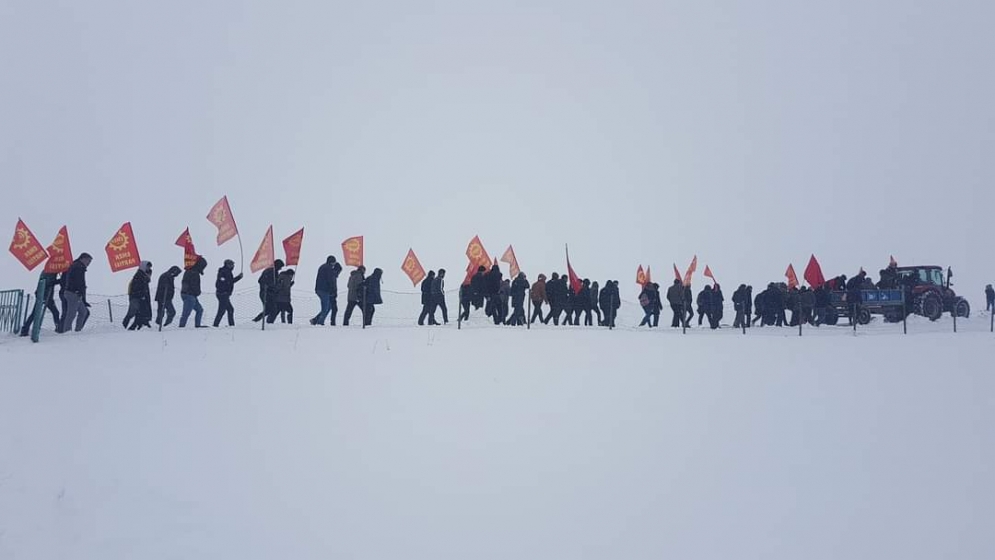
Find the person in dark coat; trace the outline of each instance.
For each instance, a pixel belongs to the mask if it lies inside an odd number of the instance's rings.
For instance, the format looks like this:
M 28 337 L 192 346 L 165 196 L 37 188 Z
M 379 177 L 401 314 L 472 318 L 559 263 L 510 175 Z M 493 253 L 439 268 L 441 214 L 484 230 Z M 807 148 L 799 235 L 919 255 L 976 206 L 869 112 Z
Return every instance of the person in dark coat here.
M 581 325 L 581 316 L 583 313 L 585 326 L 592 326 L 591 294 L 590 279 L 584 279 L 581 284 L 581 287 L 573 299 L 574 325 Z
M 382 275 L 383 271 L 379 268 L 375 268 L 371 275 L 362 282 L 362 286 L 365 293 L 365 303 L 364 322 L 365 326 L 371 326 L 375 312 L 376 306 L 383 303 L 381 292 Z
M 434 300 L 432 290 L 436 275 L 434 271 L 429 271 L 427 275 L 423 280 L 421 284 L 421 296 L 422 310 L 416 323 L 420 326 L 424 326 L 426 319 L 429 319 L 429 325 L 438 325 L 434 315 Z
M 566 290 L 564 286 L 561 282 L 558 273 L 553 272 L 546 284 L 546 291 L 547 299 L 550 307 L 550 311 L 543 323 L 548 324 L 551 320 L 555 326 L 559 326 L 559 318 L 563 311 L 564 301 L 566 297 Z
M 591 289 L 590 306 L 591 310 L 597 318 L 597 326 L 604 326 L 604 322 L 602 313 L 600 309 L 600 287 L 598 281 L 591 282 Z
M 61 282 L 57 273 L 45 272 L 43 271 L 40 275 L 39 280 L 45 280 L 44 299 L 44 308 L 48 310 L 52 315 L 56 332 L 61 328 L 61 315 L 59 310 L 54 301 L 54 296 L 57 285 Z M 20 331 L 20 336 L 24 337 L 29 335 L 34 321 L 34 311 L 32 308 L 26 315 L 26 319 Z M 44 317 L 44 309 L 42 315 Z
M 654 314 L 658 315 L 657 311 L 658 307 L 659 296 L 653 294 L 654 288 L 654 283 L 647 282 L 643 286 L 638 298 L 640 304 L 644 312 L 644 317 L 638 326 L 645 326 L 651 328 L 653 327 L 653 322 Z
M 235 327 L 234 310 L 231 299 L 234 289 L 234 285 L 244 277 L 241 273 L 237 276 L 233 275 L 234 266 L 235 262 L 227 258 L 224 262 L 222 267 L 218 269 L 215 286 L 216 290 L 216 297 L 218 301 L 218 310 L 212 326 L 219 327 L 222 319 L 226 314 L 229 327 Z
M 540 273 L 537 280 L 532 286 L 530 292 L 531 303 L 533 308 L 532 315 L 529 320 L 530 324 L 535 323 L 536 320 L 546 323 L 543 317 L 543 313 L 542 308 L 543 304 L 548 303 L 547 294 L 546 276 Z
M 707 314 L 707 308 L 710 304 L 709 299 L 711 294 L 712 288 L 710 285 L 706 285 L 698 295 L 696 299 L 696 303 L 699 321 L 698 320 L 699 327 L 702 326 L 703 321 Z
M 525 299 L 530 287 L 526 275 L 520 272 L 510 286 L 510 292 L 512 313 L 508 323 L 513 326 L 524 326 L 526 323 L 525 310 Z
M 61 330 L 57 331 L 64 333 L 73 329 L 75 320 L 75 331 L 78 332 L 82 330 L 90 314 L 89 310 L 90 306 L 86 298 L 87 289 L 86 280 L 87 269 L 92 261 L 92 256 L 84 252 L 71 264 L 69 269 L 65 274 L 63 283 L 66 302 L 66 308 L 63 314 Z
M 995 288 L 990 284 L 988 284 L 985 289 L 986 303 L 986 311 L 989 312 L 995 313 Z
M 756 317 L 752 320 L 751 326 L 756 324 L 759 320 L 761 326 L 765 326 L 767 317 L 768 315 L 765 308 L 765 299 L 767 294 L 767 290 L 761 290 L 755 297 L 753 301 L 755 310 Z
M 687 315 L 686 320 L 687 324 L 689 327 L 694 317 L 694 310 L 693 312 L 694 304 L 694 298 L 692 289 L 690 285 L 686 286 L 685 287 L 684 293 L 685 311 Z
M 310 320 L 310 325 L 324 325 L 326 317 L 330 317 L 330 325 L 335 327 L 338 309 L 337 302 L 337 280 L 342 270 L 342 266 L 337 261 L 334 256 L 328 256 L 325 263 L 318 268 L 315 281 L 315 291 L 320 303 L 320 312 Z
M 751 317 L 753 312 L 753 305 L 754 301 L 753 294 L 753 289 L 751 285 L 747 285 L 746 290 L 745 307 L 745 311 L 746 327 L 748 328 L 752 327 Z
M 461 322 L 466 321 L 469 319 L 471 304 L 472 306 L 472 290 L 468 281 L 460 286 L 459 291 L 460 313 L 458 320 Z
M 168 326 L 172 321 L 175 316 L 176 312 L 173 301 L 175 294 L 175 279 L 183 272 L 181 268 L 177 266 L 172 266 L 164 273 L 159 277 L 155 297 L 155 301 L 157 305 L 156 316 L 156 325 L 161 326 Z M 165 314 L 165 322 L 163 320 Z
M 684 295 L 685 291 L 680 279 L 675 279 L 672 285 L 667 292 L 667 301 L 671 308 L 673 315 L 672 324 L 672 328 L 676 328 L 686 324 L 688 319 L 686 318 Z
M 489 272 L 484 275 L 485 285 L 485 290 L 484 294 L 486 303 L 485 306 L 485 314 L 494 319 L 497 325 L 497 317 L 500 313 L 499 299 L 498 297 L 503 281 L 503 275 L 498 265 L 494 265 Z
M 798 326 L 801 314 L 799 309 L 800 301 L 800 290 L 796 287 L 792 287 L 785 292 L 784 301 L 785 310 L 791 310 L 791 319 L 787 321 L 787 325 L 793 327 Z
M 736 314 L 735 317 L 733 327 L 737 329 L 743 328 L 746 323 L 749 322 L 749 315 L 746 314 L 746 307 L 745 303 L 747 298 L 746 284 L 742 284 L 733 292 L 732 300 Z
M 294 310 L 292 304 L 292 288 L 295 283 L 295 272 L 292 268 L 287 270 L 281 271 L 277 278 L 277 283 L 274 298 L 275 305 L 271 306 L 271 310 L 266 319 L 268 323 L 273 324 L 279 314 L 282 323 L 293 324 L 293 320 Z
M 779 327 L 783 327 L 786 322 L 784 304 L 784 292 L 780 287 L 773 283 L 769 284 L 764 296 L 764 323 L 767 325 L 773 325 Z
M 602 322 L 603 326 L 611 327 L 615 327 L 615 314 L 616 306 L 619 302 L 619 296 L 617 290 L 617 286 L 611 279 L 605 282 L 605 287 L 599 292 L 599 305 L 601 312 Z
M 804 324 L 814 325 L 814 319 L 813 315 L 816 305 L 816 300 L 814 292 L 807 287 L 802 287 L 799 292 L 799 306 L 801 314 L 800 321 Z
M 202 325 L 203 308 L 199 301 L 199 297 L 202 293 L 201 288 L 201 278 L 208 264 L 205 258 L 201 256 L 191 268 L 185 271 L 181 280 L 181 299 L 183 304 L 179 324 L 179 328 L 185 328 L 191 312 L 195 312 L 194 328 L 202 328 L 207 325 Z
M 573 319 L 576 305 L 576 300 L 577 293 L 570 281 L 568 275 L 563 275 L 560 280 L 564 287 L 563 292 L 563 306 L 565 314 L 563 321 L 565 325 L 574 325 L 575 323 Z
M 358 307 L 361 313 L 364 312 L 363 299 L 363 287 L 365 279 L 365 266 L 359 266 L 351 273 L 347 282 L 347 306 L 344 313 L 343 320 L 343 325 L 348 326 L 354 310 Z
M 858 274 L 849 280 L 846 285 L 846 296 L 850 319 L 850 323 L 851 327 L 857 319 L 861 309 L 862 301 L 862 294 L 866 272 L 861 270 Z
M 506 324 L 508 318 L 510 293 L 511 289 L 509 280 L 502 280 L 498 290 L 497 296 L 493 297 L 494 303 L 493 319 L 495 325 Z
M 448 325 L 448 310 L 445 295 L 445 285 L 446 269 L 440 269 L 437 273 L 434 281 L 432 285 L 432 298 L 435 309 L 441 310 L 443 324 Z M 431 317 L 434 319 L 434 309 Z
M 150 285 L 152 270 L 152 262 L 142 260 L 128 287 L 129 306 L 122 322 L 124 328 L 130 330 L 139 330 L 142 326 L 151 327 L 151 304 Z
M 279 259 L 275 259 L 273 267 L 265 269 L 258 279 L 259 289 L 260 289 L 259 296 L 263 306 L 263 310 L 253 320 L 253 322 L 258 322 L 262 320 L 271 313 L 275 305 L 275 300 L 278 275 L 284 266 L 284 262 Z
M 706 312 L 710 328 L 713 330 L 720 328 L 720 324 L 724 314 L 724 297 L 719 284 L 715 284 L 709 295 L 707 303 Z
M 472 277 L 470 283 L 470 295 L 472 304 L 475 310 L 485 306 L 485 299 L 487 291 L 486 267 L 479 266 L 476 273 Z

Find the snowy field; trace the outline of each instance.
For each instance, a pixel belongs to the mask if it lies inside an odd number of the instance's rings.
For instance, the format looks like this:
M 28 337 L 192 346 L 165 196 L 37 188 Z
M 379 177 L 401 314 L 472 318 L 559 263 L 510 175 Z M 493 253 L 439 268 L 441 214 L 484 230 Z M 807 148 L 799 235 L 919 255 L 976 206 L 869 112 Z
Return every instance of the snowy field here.
M 0 341 L 0 559 L 380 558 L 639 558 L 876 559 L 995 558 L 995 338 L 981 317 L 963 322 L 957 335 L 948 322 L 912 322 L 908 337 L 891 325 L 871 325 L 855 336 L 847 328 L 808 330 L 802 339 L 791 329 L 753 329 L 751 333 L 620 329 L 506 329 L 473 324 L 427 329 L 397 325 L 336 330 L 280 325 L 262 333 L 249 323 L 233 329 L 127 333 L 107 328 L 32 343 L 4 334 Z

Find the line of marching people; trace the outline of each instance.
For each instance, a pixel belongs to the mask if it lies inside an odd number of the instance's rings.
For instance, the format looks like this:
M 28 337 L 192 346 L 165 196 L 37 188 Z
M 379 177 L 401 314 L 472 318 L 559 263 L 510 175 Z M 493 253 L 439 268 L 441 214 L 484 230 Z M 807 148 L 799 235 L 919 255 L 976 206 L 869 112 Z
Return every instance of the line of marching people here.
M 699 319 L 697 324 L 701 326 L 706 318 L 711 329 L 718 329 L 724 313 L 724 297 L 720 285 L 708 285 L 694 298 L 691 286 L 686 286 L 676 278 L 666 292 L 666 300 L 672 311 L 671 328 L 689 327 L 694 316 L 694 310 L 696 305 Z M 644 285 L 639 297 L 639 302 L 644 312 L 644 317 L 638 326 L 654 328 L 659 326 L 660 315 L 663 309 L 663 300 L 660 294 L 660 288 L 657 283 L 649 282 Z
M 485 315 L 497 325 L 523 326 L 538 321 L 544 324 L 566 325 L 582 325 L 593 326 L 597 316 L 597 325 L 614 327 L 618 310 L 621 304 L 617 281 L 608 281 L 603 289 L 596 283 L 584 278 L 577 290 L 571 289 L 568 278 L 553 272 L 548 280 L 544 274 L 540 274 L 535 282 L 530 285 L 526 274 L 521 272 L 512 280 L 504 279 L 499 266 L 495 265 L 489 271 L 483 266 L 459 289 L 460 312 L 459 321 L 469 320 L 471 309 L 484 309 Z M 526 317 L 526 297 L 532 308 L 531 317 Z M 544 306 L 548 307 L 548 314 L 544 314 Z

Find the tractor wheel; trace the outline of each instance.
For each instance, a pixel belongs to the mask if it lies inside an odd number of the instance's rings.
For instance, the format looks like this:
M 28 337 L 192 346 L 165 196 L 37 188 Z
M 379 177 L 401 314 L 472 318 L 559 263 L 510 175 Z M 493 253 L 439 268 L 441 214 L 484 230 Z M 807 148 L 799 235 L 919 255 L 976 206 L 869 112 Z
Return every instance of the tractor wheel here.
M 890 309 L 884 312 L 884 318 L 885 322 L 890 323 L 898 323 L 903 321 L 903 316 L 902 311 L 894 309 Z
M 826 310 L 823 322 L 828 325 L 833 326 L 838 324 L 839 316 L 838 311 L 834 308 L 830 307 L 826 309 Z
M 942 300 L 934 293 L 926 293 L 921 299 L 919 305 L 920 314 L 931 321 L 936 321 L 942 316 L 943 310 Z
M 966 299 L 956 299 L 953 307 L 954 313 L 958 318 L 970 318 L 970 306 Z
M 861 325 L 868 325 L 871 321 L 871 314 L 869 310 L 865 308 L 861 308 L 858 313 L 857 321 Z

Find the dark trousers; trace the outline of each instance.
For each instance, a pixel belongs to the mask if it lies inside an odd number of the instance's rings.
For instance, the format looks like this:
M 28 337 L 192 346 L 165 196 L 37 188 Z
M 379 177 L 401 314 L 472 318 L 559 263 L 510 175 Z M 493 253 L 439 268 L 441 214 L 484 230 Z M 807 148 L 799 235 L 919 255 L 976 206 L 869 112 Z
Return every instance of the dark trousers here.
M 459 321 L 468 321 L 470 314 L 471 300 L 461 300 L 460 305 L 460 310 Z
M 358 307 L 361 307 L 359 301 L 349 301 L 345 310 L 343 318 L 343 325 L 348 326 L 354 310 Z
M 129 322 L 133 319 L 135 319 L 139 312 L 141 305 L 141 301 L 137 298 L 129 298 L 129 306 L 125 315 L 122 322 L 123 327 L 127 329 L 129 326 Z
M 373 303 L 368 303 L 365 308 L 363 315 L 364 323 L 365 326 L 371 326 L 375 312 L 376 307 Z
M 593 313 L 597 316 L 597 325 L 602 326 L 604 322 L 603 316 L 601 311 L 597 305 L 595 305 L 592 309 Z
M 682 327 L 682 322 L 687 320 L 686 314 L 683 306 L 679 305 L 671 305 L 672 313 L 673 313 L 672 326 L 673 328 Z
M 515 306 L 513 304 L 513 309 L 512 314 L 508 322 L 510 325 L 519 326 L 525 325 L 525 311 L 523 306 L 519 305 Z
M 280 302 L 272 306 L 267 315 L 266 320 L 270 324 L 274 323 L 278 314 L 281 318 L 281 322 L 285 322 L 293 325 L 293 317 L 294 311 L 291 302 Z
M 701 307 L 699 307 L 698 310 L 698 323 L 699 327 L 702 326 L 703 321 L 706 315 Z
M 427 318 L 430 325 L 439 325 L 435 318 L 435 304 L 431 303 L 423 304 L 422 311 L 418 319 L 418 325 L 423 326 Z
M 614 327 L 614 314 L 609 307 L 602 307 L 600 317 L 603 317 L 599 322 L 604 326 L 609 326 Z
M 173 321 L 176 314 L 176 311 L 172 301 L 167 301 L 163 302 L 157 302 L 156 325 L 167 326 Z M 165 316 L 165 321 L 163 322 L 164 314 Z
M 644 326 L 651 327 L 653 326 L 652 320 L 653 322 L 654 309 L 651 307 L 644 307 L 644 316 L 642 320 L 639 325 L 640 327 Z
M 219 326 L 224 316 L 227 315 L 228 325 L 233 327 L 235 325 L 234 318 L 234 309 L 229 298 L 231 298 L 230 294 L 218 294 L 216 295 L 218 302 L 218 310 L 213 324 L 214 328 Z
M 562 307 L 556 304 L 551 304 L 550 312 L 546 319 L 544 322 L 548 324 L 552 319 L 553 324 L 557 326 L 559 325 L 559 317 L 563 311 Z
M 336 322 L 337 308 L 337 300 L 336 296 L 328 292 L 316 291 L 321 307 L 319 312 L 312 320 L 312 324 L 323 325 L 327 316 L 331 315 L 330 325 L 334 326 Z
M 584 309 L 576 309 L 574 317 L 574 325 L 580 325 L 582 313 L 584 318 L 584 326 L 592 326 L 593 317 L 592 312 L 590 308 L 586 308 Z
M 543 319 L 542 306 L 542 302 L 537 303 L 533 303 L 533 309 L 532 314 L 528 323 L 533 324 L 537 320 L 544 323 Z
M 45 309 L 49 310 L 52 314 L 56 330 L 61 329 L 60 319 L 61 319 L 59 310 L 55 305 L 53 296 L 51 294 L 44 304 Z M 30 333 L 31 326 L 34 320 L 34 312 L 33 308 L 27 315 L 26 320 L 21 330 L 21 336 L 28 336 Z M 44 317 L 44 311 L 42 313 Z
M 443 296 L 436 304 L 441 311 L 443 322 L 444 324 L 448 324 L 448 310 L 446 302 Z
M 743 310 L 737 309 L 735 318 L 734 323 L 734 328 L 742 328 L 747 320 L 748 321 Z

